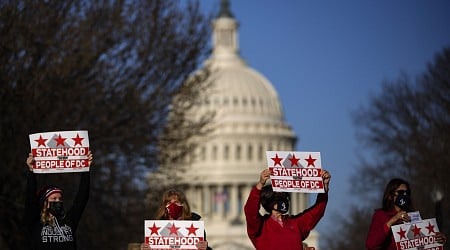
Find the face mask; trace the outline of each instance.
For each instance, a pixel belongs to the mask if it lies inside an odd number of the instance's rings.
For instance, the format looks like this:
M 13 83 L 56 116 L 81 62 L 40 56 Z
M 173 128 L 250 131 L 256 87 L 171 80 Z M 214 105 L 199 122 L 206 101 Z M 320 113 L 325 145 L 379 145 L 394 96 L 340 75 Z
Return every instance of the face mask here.
M 279 213 L 286 214 L 289 210 L 289 200 L 287 199 L 284 199 L 277 201 L 277 207 L 276 211 L 281 212 Z
M 51 214 L 57 218 L 62 218 L 64 214 L 64 210 L 63 203 L 62 201 L 51 201 L 50 203 L 49 201 L 49 206 L 48 210 Z
M 166 208 L 168 214 L 171 220 L 172 219 L 179 219 L 177 218 L 181 217 L 183 211 L 183 207 L 182 205 L 178 205 L 174 203 L 170 203 Z
M 411 206 L 411 200 L 409 195 L 399 194 L 396 198 L 394 203 L 400 208 L 405 211 L 408 212 L 412 211 Z

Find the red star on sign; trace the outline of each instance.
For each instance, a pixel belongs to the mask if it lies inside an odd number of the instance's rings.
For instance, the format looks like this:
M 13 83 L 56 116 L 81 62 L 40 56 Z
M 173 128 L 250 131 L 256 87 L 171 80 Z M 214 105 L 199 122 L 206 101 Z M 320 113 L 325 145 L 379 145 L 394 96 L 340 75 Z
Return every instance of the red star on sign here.
M 291 167 L 295 165 L 295 166 L 299 167 L 298 162 L 300 159 L 295 157 L 295 154 L 293 154 L 291 159 L 290 157 L 289 159 L 291 163 Z
M 152 227 L 148 227 L 151 231 L 151 235 L 154 234 L 158 235 L 158 231 L 160 228 L 161 227 L 157 227 L 155 224 L 155 221 Z
M 42 146 L 46 146 L 45 143 L 47 139 L 42 138 L 41 134 L 39 137 L 39 139 L 33 141 L 36 141 L 38 143 L 38 147 L 42 145 Z
M 315 167 L 314 163 L 317 159 L 312 158 L 310 153 L 309 157 L 310 158 L 304 159 L 308 162 L 307 167 L 311 166 Z
M 56 147 L 57 146 L 60 145 L 64 146 L 64 141 L 65 143 L 66 138 L 61 137 L 61 135 L 60 135 L 56 138 L 55 139 L 57 143 Z
M 282 158 L 279 158 L 278 155 L 277 153 L 275 158 L 271 158 L 274 162 L 274 166 L 279 165 L 281 166 L 281 162 Z
M 175 226 L 173 223 L 172 226 L 168 229 L 170 230 L 170 234 L 173 234 L 178 235 L 178 231 L 179 227 L 175 227 Z
M 74 138 L 71 139 L 74 140 L 75 143 L 74 144 L 75 147 L 78 143 L 81 147 L 82 145 L 82 140 L 84 140 L 84 138 L 79 137 L 79 135 L 77 132 L 77 136 Z
M 416 235 L 420 236 L 420 234 L 421 228 L 418 228 L 417 225 L 414 225 L 413 229 L 412 230 L 414 233 L 414 237 L 416 237 Z
M 403 238 L 407 239 L 406 236 L 406 231 L 402 230 L 404 229 L 400 227 L 400 231 L 398 232 L 397 232 L 400 236 L 400 240 Z
M 189 231 L 188 234 L 189 235 L 191 234 L 196 235 L 196 230 L 200 228 L 198 228 L 194 227 L 192 222 L 191 225 L 192 226 L 185 228 Z
M 428 229 L 428 234 L 435 233 L 434 229 L 434 225 L 431 225 L 430 221 L 429 224 L 426 228 Z

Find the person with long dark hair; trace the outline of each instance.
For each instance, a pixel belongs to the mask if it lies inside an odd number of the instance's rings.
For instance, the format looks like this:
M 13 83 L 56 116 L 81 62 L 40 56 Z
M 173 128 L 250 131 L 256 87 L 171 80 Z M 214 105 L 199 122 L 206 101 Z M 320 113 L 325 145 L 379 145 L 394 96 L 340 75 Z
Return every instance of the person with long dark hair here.
M 376 209 L 373 215 L 366 241 L 366 250 L 396 250 L 395 241 L 391 231 L 391 226 L 397 225 L 406 222 L 410 222 L 411 219 L 407 213 L 415 210 L 411 198 L 411 191 L 409 183 L 405 180 L 398 178 L 394 178 L 389 181 L 384 190 L 382 201 L 382 208 Z M 438 231 L 435 236 L 436 242 L 443 244 L 446 242 L 446 236 Z

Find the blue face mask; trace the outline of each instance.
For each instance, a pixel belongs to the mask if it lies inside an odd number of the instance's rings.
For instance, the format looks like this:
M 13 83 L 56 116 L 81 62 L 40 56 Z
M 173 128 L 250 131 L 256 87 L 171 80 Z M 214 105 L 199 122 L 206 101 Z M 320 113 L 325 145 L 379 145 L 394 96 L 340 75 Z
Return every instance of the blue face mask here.
M 277 201 L 277 207 L 276 211 L 281 212 L 279 213 L 286 214 L 289 210 L 289 200 L 287 199 L 284 199 Z

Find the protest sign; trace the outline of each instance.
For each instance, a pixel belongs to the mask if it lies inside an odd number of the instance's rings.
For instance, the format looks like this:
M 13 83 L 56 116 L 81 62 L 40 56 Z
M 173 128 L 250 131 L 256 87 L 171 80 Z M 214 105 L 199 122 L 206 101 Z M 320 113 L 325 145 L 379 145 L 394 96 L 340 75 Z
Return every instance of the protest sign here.
M 196 244 L 200 241 L 204 241 L 204 221 L 178 220 L 145 220 L 144 226 L 145 244 L 150 246 L 151 249 L 197 249 Z
M 280 151 L 267 151 L 266 154 L 268 167 L 271 173 L 270 177 L 273 190 L 277 192 L 291 192 L 314 193 L 324 193 L 324 187 L 321 175 L 322 171 L 321 164 L 320 152 L 302 152 Z
M 397 250 L 409 250 L 418 249 L 439 250 L 443 250 L 443 245 L 436 242 L 434 236 L 439 230 L 435 218 L 420 221 L 416 223 L 408 223 L 396 225 L 391 227 L 392 231 L 395 241 Z
M 31 150 L 34 157 L 33 172 L 36 173 L 56 173 L 79 172 L 89 171 L 88 157 L 89 151 L 89 140 L 87 131 L 57 131 L 55 132 L 47 132 L 32 134 L 29 135 Z

